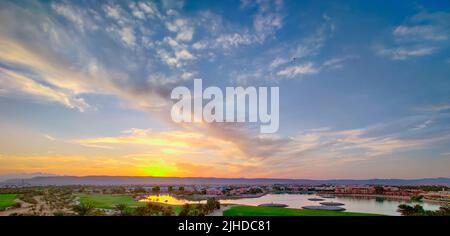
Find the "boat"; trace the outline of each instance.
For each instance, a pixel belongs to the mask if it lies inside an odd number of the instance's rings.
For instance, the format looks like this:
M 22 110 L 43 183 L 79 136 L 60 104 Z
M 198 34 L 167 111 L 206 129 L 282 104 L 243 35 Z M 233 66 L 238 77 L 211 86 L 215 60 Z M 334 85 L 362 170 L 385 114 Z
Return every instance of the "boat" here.
M 345 208 L 334 206 L 304 206 L 301 208 L 311 210 L 320 210 L 337 211 L 342 211 L 346 210 Z
M 272 207 L 276 207 L 283 208 L 287 207 L 289 205 L 284 204 L 274 203 L 267 203 L 263 204 L 259 204 L 258 206 Z
M 331 198 L 329 199 L 334 198 L 336 197 L 332 195 L 331 195 L 320 195 L 320 197 L 325 198 Z
M 337 202 L 322 202 L 319 204 L 326 206 L 341 206 L 345 205 L 345 204 Z
M 309 201 L 324 201 L 324 199 L 320 198 L 308 198 Z

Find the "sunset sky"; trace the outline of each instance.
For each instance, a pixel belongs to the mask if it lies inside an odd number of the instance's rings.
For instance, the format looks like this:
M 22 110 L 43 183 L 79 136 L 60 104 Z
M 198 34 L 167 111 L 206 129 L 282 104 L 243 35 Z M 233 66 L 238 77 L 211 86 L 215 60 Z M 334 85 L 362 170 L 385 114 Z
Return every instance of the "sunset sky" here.
M 0 174 L 41 172 L 62 175 L 106 175 L 305 178 L 323 179 L 336 178 L 401 178 L 450 177 L 450 1 L 248 1 L 87 1 L 4 1 L 0 2 Z M 251 123 L 176 124 L 170 118 L 171 90 L 178 85 L 192 87 L 194 78 L 202 78 L 204 86 L 280 86 L 280 130 L 273 134 L 260 134 L 258 125 Z

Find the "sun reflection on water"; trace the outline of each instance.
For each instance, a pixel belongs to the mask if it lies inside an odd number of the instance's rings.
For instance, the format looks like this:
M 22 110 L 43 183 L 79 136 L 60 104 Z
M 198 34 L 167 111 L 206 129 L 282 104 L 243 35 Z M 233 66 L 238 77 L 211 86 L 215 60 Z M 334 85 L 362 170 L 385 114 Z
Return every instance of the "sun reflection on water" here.
M 197 203 L 201 203 L 201 201 L 193 201 L 182 199 L 180 199 L 170 195 L 149 195 L 139 201 L 142 202 L 149 202 L 162 203 L 174 205 L 180 205 Z

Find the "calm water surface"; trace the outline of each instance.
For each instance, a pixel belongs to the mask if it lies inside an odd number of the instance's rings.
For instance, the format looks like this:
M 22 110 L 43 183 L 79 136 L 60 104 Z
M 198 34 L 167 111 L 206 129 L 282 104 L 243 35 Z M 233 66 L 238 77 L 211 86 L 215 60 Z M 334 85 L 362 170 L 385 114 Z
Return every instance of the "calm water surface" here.
M 359 212 L 380 214 L 387 215 L 400 215 L 397 211 L 398 205 L 404 203 L 412 205 L 417 204 L 422 205 L 427 210 L 438 210 L 440 206 L 439 204 L 431 203 L 412 203 L 407 201 L 394 199 L 386 199 L 382 201 L 373 198 L 342 196 L 337 196 L 334 198 L 324 198 L 327 203 L 331 201 L 345 204 L 343 207 L 349 212 Z M 279 203 L 288 205 L 289 208 L 297 208 L 299 209 L 304 206 L 313 205 L 320 205 L 320 202 L 309 201 L 308 198 L 321 198 L 320 196 L 303 194 L 268 194 L 261 197 L 255 198 L 232 199 L 226 200 L 220 200 L 221 203 L 225 203 L 234 204 L 255 206 L 266 203 Z M 188 203 L 203 203 L 206 201 L 194 201 L 179 199 L 169 195 L 151 195 L 142 201 L 153 202 L 158 202 L 177 205 L 182 205 Z

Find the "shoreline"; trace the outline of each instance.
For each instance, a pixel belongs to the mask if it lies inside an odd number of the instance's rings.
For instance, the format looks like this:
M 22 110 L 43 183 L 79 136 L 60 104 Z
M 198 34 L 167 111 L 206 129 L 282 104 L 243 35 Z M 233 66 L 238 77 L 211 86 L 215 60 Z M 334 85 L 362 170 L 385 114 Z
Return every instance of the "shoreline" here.
M 311 195 L 304 193 L 276 193 L 269 192 L 265 193 L 248 195 L 224 196 L 210 195 L 188 195 L 166 194 L 180 199 L 192 201 L 205 201 L 209 198 L 214 198 L 218 200 L 229 200 L 238 199 L 257 198 L 262 197 L 268 194 L 292 194 L 307 195 Z M 399 200 L 411 202 L 410 196 L 385 195 L 373 194 L 353 194 L 331 193 L 327 193 L 328 195 L 344 197 L 351 197 L 358 198 L 356 197 L 367 198 L 383 198 L 389 200 Z M 450 204 L 450 201 L 438 200 L 424 198 L 418 203 L 422 202 L 433 203 L 443 205 Z M 315 193 L 318 194 L 320 193 Z
M 410 196 L 403 196 L 389 195 L 369 194 L 352 194 L 330 193 L 330 195 L 345 197 L 345 196 L 352 197 L 359 197 L 378 198 L 383 198 L 391 200 L 403 200 L 411 202 L 413 202 L 415 201 L 411 201 Z M 443 205 L 450 204 L 450 201 L 436 200 L 424 198 L 420 201 L 418 202 L 425 202 L 441 204 Z
M 269 193 L 263 193 L 261 194 L 254 194 L 230 196 L 226 196 L 208 195 L 173 195 L 173 196 L 184 200 L 195 201 L 203 201 L 208 199 L 209 198 L 214 198 L 218 200 L 229 200 L 236 199 L 255 198 L 259 198 Z

